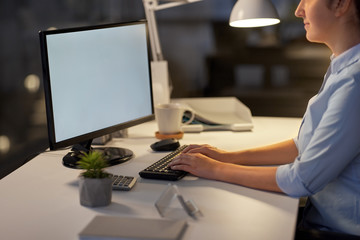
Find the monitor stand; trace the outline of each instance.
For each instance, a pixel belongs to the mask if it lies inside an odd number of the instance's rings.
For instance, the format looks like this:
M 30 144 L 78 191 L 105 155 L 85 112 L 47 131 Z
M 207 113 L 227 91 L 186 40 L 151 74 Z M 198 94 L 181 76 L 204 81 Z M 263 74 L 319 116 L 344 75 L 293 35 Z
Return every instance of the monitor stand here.
M 70 168 L 74 168 L 78 169 L 80 168 L 77 163 L 80 159 L 82 153 L 86 152 L 87 154 L 90 150 L 94 150 L 99 151 L 103 153 L 108 162 L 109 166 L 120 164 L 129 160 L 133 157 L 134 153 L 130 150 L 125 148 L 110 147 L 96 148 L 92 148 L 91 146 L 92 140 L 89 140 L 89 141 L 74 145 L 69 153 L 66 154 L 63 158 L 63 165 Z

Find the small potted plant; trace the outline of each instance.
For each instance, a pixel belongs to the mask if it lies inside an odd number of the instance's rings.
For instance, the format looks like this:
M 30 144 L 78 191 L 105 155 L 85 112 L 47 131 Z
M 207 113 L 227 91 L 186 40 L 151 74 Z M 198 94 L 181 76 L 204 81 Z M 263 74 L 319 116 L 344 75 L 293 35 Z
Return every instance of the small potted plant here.
M 85 170 L 80 174 L 79 181 L 80 204 L 84 206 L 91 207 L 97 207 L 109 205 L 111 203 L 112 191 L 112 184 L 110 174 L 104 170 L 108 165 L 103 154 L 98 151 L 90 151 L 87 153 L 83 153 L 82 156 L 78 162 L 80 168 Z

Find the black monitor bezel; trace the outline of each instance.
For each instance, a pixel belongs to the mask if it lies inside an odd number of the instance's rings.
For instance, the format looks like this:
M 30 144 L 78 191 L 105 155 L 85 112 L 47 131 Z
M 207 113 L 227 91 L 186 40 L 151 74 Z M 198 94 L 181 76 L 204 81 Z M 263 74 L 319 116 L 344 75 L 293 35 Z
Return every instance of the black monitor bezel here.
M 43 76 L 43 84 L 45 96 L 46 113 L 49 144 L 50 150 L 55 150 L 74 145 L 79 143 L 88 141 L 95 138 L 137 125 L 143 123 L 154 120 L 155 119 L 153 103 L 152 77 L 151 70 L 151 64 L 150 60 L 151 58 L 149 36 L 148 28 L 146 20 L 140 20 L 138 21 L 115 23 L 87 26 L 76 27 L 41 31 L 39 32 L 41 53 Z M 55 136 L 55 129 L 53 112 L 50 77 L 47 47 L 46 36 L 56 34 L 84 31 L 117 27 L 135 25 L 139 24 L 145 24 L 149 64 L 149 77 L 151 93 L 151 110 L 152 114 L 141 118 L 135 119 L 130 121 L 107 127 L 102 129 L 78 136 L 57 142 Z

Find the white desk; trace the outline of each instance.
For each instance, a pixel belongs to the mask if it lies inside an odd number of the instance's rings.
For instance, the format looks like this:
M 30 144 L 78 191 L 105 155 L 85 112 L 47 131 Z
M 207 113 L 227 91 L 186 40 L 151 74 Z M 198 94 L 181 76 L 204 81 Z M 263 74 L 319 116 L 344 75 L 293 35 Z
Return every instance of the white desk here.
M 156 180 L 148 180 L 139 178 L 137 183 L 130 192 L 122 192 L 114 191 L 111 205 L 100 208 L 87 208 L 80 205 L 76 178 L 79 174 L 79 170 L 70 169 L 62 166 L 61 160 L 66 151 L 45 152 L 0 181 L 0 233 L 1 239 L 54 240 L 67 240 L 78 239 L 78 234 L 94 216 L 100 214 L 122 216 L 130 216 L 148 218 L 161 218 L 153 205 L 166 186 L 168 182 Z M 176 183 L 186 199 L 193 199 L 201 210 L 204 216 L 198 220 L 188 218 L 189 226 L 183 239 L 257 239 L 261 240 L 268 239 L 293 239 L 297 213 L 298 200 L 283 195 L 260 191 L 226 183 L 207 180 L 189 176 Z M 227 150 L 233 150 L 263 145 L 288 139 L 296 135 L 301 119 L 254 117 L 254 130 L 250 132 L 205 132 L 198 134 L 187 133 L 181 141 L 182 144 L 199 143 L 208 143 Z M 156 127 L 155 123 L 151 122 L 129 129 L 129 139 L 115 139 L 110 145 L 126 147 L 134 151 L 136 155 L 133 159 L 124 164 L 109 168 L 109 172 L 138 176 L 138 172 L 165 154 L 151 152 L 149 145 L 156 141 L 154 134 Z

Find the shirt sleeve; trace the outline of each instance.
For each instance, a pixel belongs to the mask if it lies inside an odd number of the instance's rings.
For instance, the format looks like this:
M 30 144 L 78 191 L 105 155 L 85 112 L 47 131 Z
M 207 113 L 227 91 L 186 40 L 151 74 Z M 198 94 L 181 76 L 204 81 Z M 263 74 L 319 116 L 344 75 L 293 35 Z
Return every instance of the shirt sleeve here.
M 339 176 L 349 164 L 360 153 L 360 83 L 353 79 L 344 80 L 339 83 L 333 85 L 333 92 L 330 98 L 325 112 L 318 125 L 313 131 L 313 134 L 307 146 L 300 154 L 293 163 L 278 167 L 276 174 L 276 181 L 281 190 L 290 196 L 295 197 L 308 196 L 320 191 L 331 181 Z
M 295 138 L 293 138 L 294 143 L 297 148 L 298 149 L 299 149 L 298 144 L 298 140 L 296 136 Z

